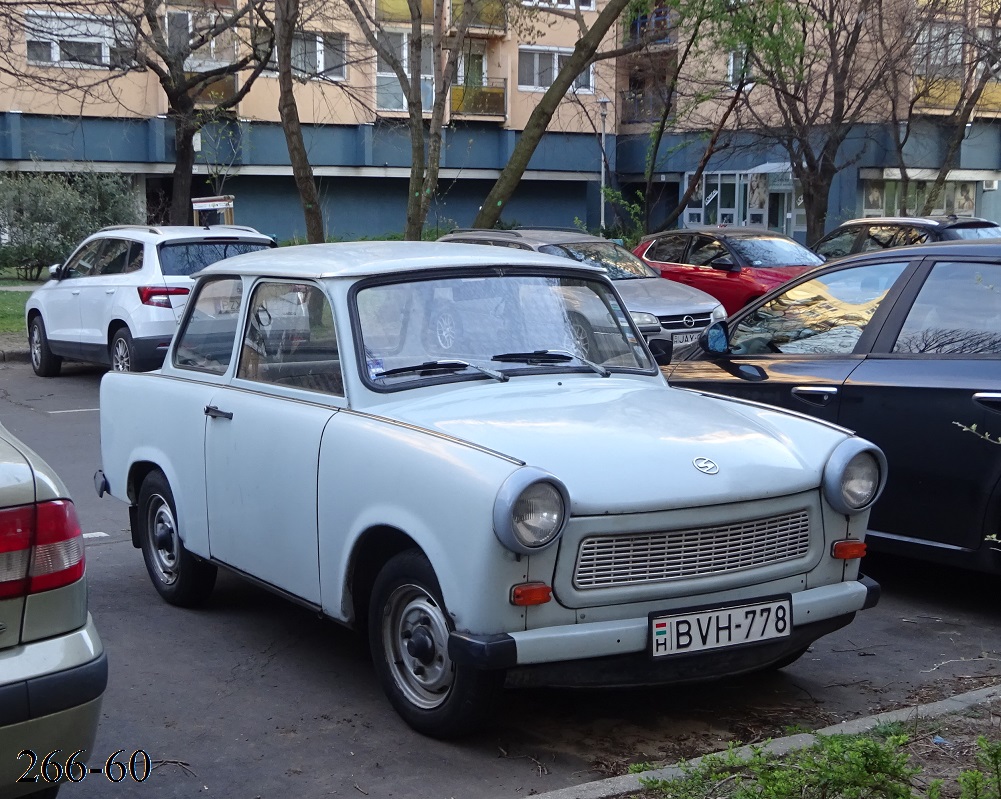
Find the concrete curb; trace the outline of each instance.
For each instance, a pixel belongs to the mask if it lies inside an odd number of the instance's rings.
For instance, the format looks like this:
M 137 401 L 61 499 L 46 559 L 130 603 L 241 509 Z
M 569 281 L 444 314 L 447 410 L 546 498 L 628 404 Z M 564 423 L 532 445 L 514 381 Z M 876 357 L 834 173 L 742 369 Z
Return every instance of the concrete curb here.
M 953 713 L 958 713 L 980 704 L 1001 700 L 1001 686 L 993 686 L 962 694 L 936 702 L 882 713 L 872 716 L 847 721 L 818 730 L 814 733 L 805 733 L 773 740 L 761 745 L 741 747 L 735 751 L 747 757 L 755 748 L 779 755 L 795 750 L 811 746 L 818 735 L 825 736 L 840 734 L 861 734 L 883 723 L 912 721 L 922 718 L 933 718 Z M 641 773 L 625 775 L 534 795 L 536 799 L 612 799 L 643 791 L 640 778 L 670 780 L 683 776 L 683 772 L 677 765 Z M 687 761 L 693 765 L 698 764 L 702 757 Z
M 30 351 L 26 348 L 23 349 L 17 348 L 0 349 L 0 363 L 30 362 Z

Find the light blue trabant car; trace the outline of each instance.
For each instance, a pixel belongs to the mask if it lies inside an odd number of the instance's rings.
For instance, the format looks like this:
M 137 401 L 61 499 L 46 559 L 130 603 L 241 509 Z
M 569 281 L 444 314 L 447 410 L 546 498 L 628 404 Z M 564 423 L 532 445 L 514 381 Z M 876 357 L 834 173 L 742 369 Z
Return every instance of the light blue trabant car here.
M 233 570 L 335 620 L 367 631 L 376 668 L 391 703 L 412 728 L 433 736 L 454 736 L 489 718 L 488 707 L 503 683 L 600 685 L 704 680 L 790 665 L 817 638 L 839 628 L 877 601 L 878 585 L 859 574 L 868 514 L 886 479 L 881 450 L 841 428 L 750 402 L 668 387 L 657 365 L 670 358 L 670 344 L 645 343 L 604 271 L 552 256 L 506 249 L 406 242 L 315 245 L 283 248 L 226 259 L 200 272 L 162 370 L 147 374 L 107 373 L 101 384 L 102 466 L 96 486 L 130 505 L 133 541 L 141 549 L 153 584 L 166 601 L 190 607 L 209 598 L 218 566 Z M 586 358 L 573 331 L 582 317 L 591 331 Z

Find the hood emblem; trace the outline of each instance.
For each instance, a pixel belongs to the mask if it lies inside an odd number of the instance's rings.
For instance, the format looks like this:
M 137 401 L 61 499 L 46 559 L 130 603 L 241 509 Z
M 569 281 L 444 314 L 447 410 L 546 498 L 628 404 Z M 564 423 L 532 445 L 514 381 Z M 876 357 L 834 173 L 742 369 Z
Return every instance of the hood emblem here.
M 693 463 L 696 469 L 703 473 L 710 475 L 717 474 L 719 470 L 718 465 L 710 459 L 702 457 L 698 457 L 693 460 Z
M 695 326 L 695 320 L 693 316 L 689 315 L 685 315 L 682 321 L 686 328 L 691 328 Z

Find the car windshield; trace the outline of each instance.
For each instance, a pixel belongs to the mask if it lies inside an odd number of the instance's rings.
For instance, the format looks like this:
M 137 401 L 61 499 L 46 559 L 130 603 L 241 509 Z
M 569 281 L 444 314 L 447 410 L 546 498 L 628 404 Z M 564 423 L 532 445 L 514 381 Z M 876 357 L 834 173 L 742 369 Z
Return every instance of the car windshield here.
M 757 267 L 812 266 L 824 263 L 823 259 L 802 245 L 793 240 L 776 236 L 761 235 L 728 239 L 729 245 L 748 265 Z
M 629 251 L 612 241 L 603 241 L 599 242 L 582 242 L 543 246 L 539 248 L 540 252 L 571 258 L 579 262 L 604 268 L 612 280 L 660 277 L 660 274 L 647 265 Z
M 556 274 L 525 274 L 523 267 L 515 273 L 501 270 L 444 278 L 381 282 L 360 288 L 354 296 L 357 323 L 364 350 L 362 373 L 373 387 L 380 390 L 406 389 L 417 383 L 489 378 L 516 374 L 576 371 L 605 376 L 614 370 L 653 371 L 653 364 L 618 300 L 604 280 Z
M 229 240 L 230 241 L 192 241 L 172 243 L 168 242 L 159 245 L 159 257 L 163 276 L 189 276 L 210 265 L 229 257 L 271 248 L 269 244 Z
M 1001 226 L 980 224 L 970 224 L 968 225 L 958 225 L 948 228 L 948 238 L 967 240 L 974 239 L 986 239 L 1001 238 Z

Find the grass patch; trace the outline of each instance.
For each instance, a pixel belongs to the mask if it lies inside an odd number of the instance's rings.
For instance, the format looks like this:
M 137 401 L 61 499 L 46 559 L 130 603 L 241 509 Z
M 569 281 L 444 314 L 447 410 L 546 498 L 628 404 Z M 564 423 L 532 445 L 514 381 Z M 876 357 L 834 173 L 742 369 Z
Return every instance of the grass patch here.
M 24 313 L 26 301 L 30 295 L 30 291 L 0 291 L 0 333 L 19 333 L 25 331 Z

